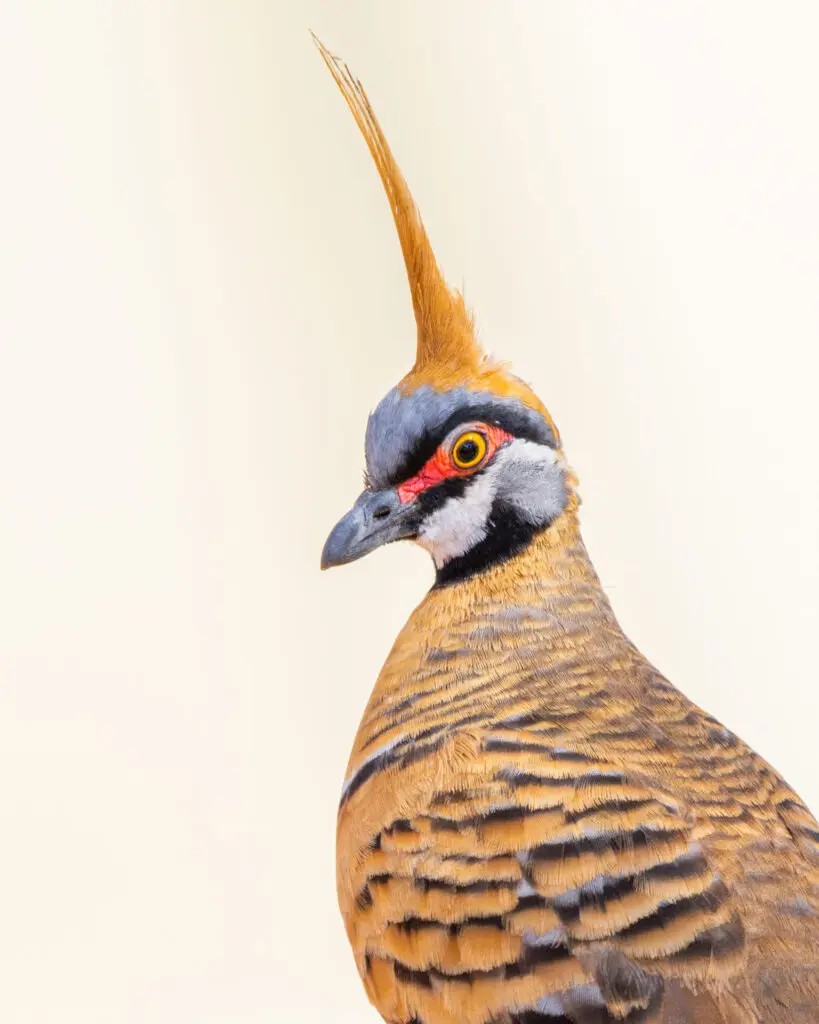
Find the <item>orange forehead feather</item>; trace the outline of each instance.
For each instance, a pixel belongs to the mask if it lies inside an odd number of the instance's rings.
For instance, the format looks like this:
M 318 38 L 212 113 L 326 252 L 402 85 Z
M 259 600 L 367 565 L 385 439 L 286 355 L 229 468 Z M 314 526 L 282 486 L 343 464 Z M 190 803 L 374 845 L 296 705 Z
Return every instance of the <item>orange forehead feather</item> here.
M 417 207 L 380 126 L 364 89 L 343 61 L 331 54 L 314 35 L 315 43 L 347 103 L 371 153 L 389 201 L 401 246 L 409 282 L 417 328 L 417 348 L 414 366 L 400 384 L 408 393 L 425 384 L 442 391 L 461 386 L 474 390 L 485 390 L 504 397 L 514 397 L 544 415 L 558 436 L 547 410 L 529 387 L 500 364 L 487 359 L 477 342 L 473 320 L 460 292 L 449 288 L 440 271 Z

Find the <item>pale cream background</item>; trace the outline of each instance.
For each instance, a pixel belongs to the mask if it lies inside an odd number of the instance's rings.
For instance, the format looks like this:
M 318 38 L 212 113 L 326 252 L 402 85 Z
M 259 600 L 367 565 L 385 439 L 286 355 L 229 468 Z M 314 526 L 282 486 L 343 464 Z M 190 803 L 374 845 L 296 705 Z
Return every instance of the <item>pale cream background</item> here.
M 370 686 L 397 630 L 431 580 L 426 555 L 405 545 L 322 577 L 317 560 L 325 534 L 359 491 L 365 414 L 411 363 L 414 330 L 402 267 L 386 204 L 364 146 L 307 34 L 313 27 L 362 77 L 415 192 L 443 265 L 475 306 L 485 344 L 513 362 L 552 408 L 583 486 L 585 537 L 627 630 L 671 678 L 760 749 L 819 808 L 817 627 L 819 566 L 816 404 L 819 234 L 816 4 L 363 2 L 5 0 L 0 6 L 0 473 L 0 1017 L 11 1024 L 233 1024 L 371 1021 L 334 905 L 334 812 L 349 745 Z

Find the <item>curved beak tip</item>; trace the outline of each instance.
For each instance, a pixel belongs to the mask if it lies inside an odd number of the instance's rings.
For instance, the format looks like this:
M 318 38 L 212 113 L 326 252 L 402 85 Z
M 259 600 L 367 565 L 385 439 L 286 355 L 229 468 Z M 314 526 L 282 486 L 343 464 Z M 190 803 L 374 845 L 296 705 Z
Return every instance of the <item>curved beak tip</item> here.
M 322 571 L 342 564 L 349 559 L 351 545 L 357 531 L 350 528 L 349 516 L 341 520 L 333 529 L 327 539 L 322 550 L 320 565 Z
M 402 508 L 397 494 L 393 489 L 379 492 L 365 491 L 353 507 L 333 528 L 325 543 L 321 556 L 321 570 L 354 561 L 386 543 L 415 535 L 411 508 Z
M 325 571 L 341 563 L 335 560 L 323 550 L 321 555 L 320 564 L 320 570 Z

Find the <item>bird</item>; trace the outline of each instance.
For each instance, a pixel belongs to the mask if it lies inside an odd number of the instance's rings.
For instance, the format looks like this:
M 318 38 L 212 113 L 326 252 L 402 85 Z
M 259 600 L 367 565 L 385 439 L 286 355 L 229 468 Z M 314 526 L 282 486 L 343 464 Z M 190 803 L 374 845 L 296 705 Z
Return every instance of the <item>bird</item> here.
M 367 144 L 389 201 L 406 268 L 417 329 L 415 364 L 370 413 L 365 432 L 365 489 L 327 537 L 320 562 L 324 569 L 353 561 L 388 543 L 411 539 L 431 554 L 436 579 L 395 640 L 364 711 L 343 782 L 337 820 L 336 865 L 338 901 L 356 965 L 370 1001 L 389 1024 L 738 1024 L 819 1022 L 819 825 L 803 801 L 763 758 L 666 680 L 623 634 L 579 533 L 579 487 L 553 418 L 529 385 L 482 349 L 462 294 L 445 283 L 416 205 L 362 85 L 341 60 L 315 41 Z

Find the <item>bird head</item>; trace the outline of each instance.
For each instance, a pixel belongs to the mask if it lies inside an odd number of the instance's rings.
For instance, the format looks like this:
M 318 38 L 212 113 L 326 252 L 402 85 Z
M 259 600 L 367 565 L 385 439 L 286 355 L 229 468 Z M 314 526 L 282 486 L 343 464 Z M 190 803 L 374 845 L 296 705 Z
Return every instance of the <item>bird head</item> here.
M 522 550 L 538 532 L 548 528 L 572 502 L 572 479 L 563 458 L 558 432 L 547 410 L 528 385 L 483 352 L 477 340 L 473 320 L 460 293 L 448 287 L 440 271 L 417 208 L 362 87 L 342 62 L 315 40 L 368 145 L 390 203 L 406 266 L 417 327 L 416 358 L 411 371 L 384 397 L 369 417 L 365 437 L 366 487 L 353 506 L 331 531 L 322 553 L 322 569 L 353 561 L 387 543 L 410 538 L 432 553 L 439 584 L 466 577 Z

